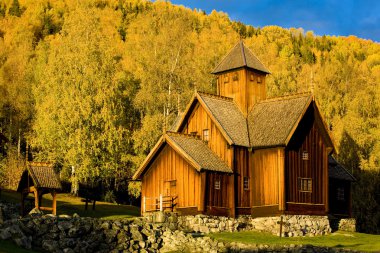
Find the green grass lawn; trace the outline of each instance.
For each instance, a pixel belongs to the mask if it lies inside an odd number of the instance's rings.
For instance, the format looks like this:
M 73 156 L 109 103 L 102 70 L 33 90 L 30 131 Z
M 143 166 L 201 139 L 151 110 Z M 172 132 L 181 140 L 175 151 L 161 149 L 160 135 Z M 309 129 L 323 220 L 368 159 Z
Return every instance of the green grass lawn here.
M 280 246 L 293 244 L 296 245 L 310 245 L 328 247 L 349 249 L 368 252 L 380 252 L 380 235 L 374 235 L 358 233 L 342 232 L 337 232 L 330 235 L 313 237 L 304 237 L 282 238 L 269 234 L 250 231 L 245 231 L 243 232 L 233 232 L 231 233 L 227 232 L 211 234 L 210 237 L 219 240 L 227 242 L 239 242 L 249 244 L 264 244 L 274 246 Z
M 57 215 L 63 214 L 72 215 L 75 213 L 79 214 L 82 217 L 90 217 L 107 219 L 126 218 L 132 218 L 140 215 L 140 210 L 138 207 L 127 205 L 119 205 L 111 203 L 97 201 L 96 203 L 95 210 L 92 210 L 92 204 L 89 204 L 88 209 L 89 210 L 85 210 L 85 203 L 81 201 L 83 199 L 78 197 L 74 197 L 69 194 L 57 194 Z M 20 203 L 20 194 L 14 191 L 2 190 L 0 198 L 1 199 L 9 202 Z M 52 199 L 51 194 L 47 194 L 43 196 L 42 205 L 43 206 L 51 207 Z

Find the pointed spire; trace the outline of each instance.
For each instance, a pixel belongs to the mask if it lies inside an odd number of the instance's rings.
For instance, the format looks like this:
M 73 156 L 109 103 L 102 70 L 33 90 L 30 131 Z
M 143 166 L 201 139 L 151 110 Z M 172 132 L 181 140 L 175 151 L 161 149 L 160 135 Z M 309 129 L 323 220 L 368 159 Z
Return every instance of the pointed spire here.
M 269 71 L 260 61 L 245 45 L 241 39 L 234 47 L 223 59 L 215 68 L 212 72 L 214 74 L 244 67 L 253 69 L 269 74 Z

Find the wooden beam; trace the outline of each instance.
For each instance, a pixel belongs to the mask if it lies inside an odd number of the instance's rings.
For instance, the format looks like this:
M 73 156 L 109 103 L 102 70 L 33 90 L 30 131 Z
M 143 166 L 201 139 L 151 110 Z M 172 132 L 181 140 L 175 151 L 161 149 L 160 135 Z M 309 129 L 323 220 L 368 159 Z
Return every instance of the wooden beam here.
M 35 203 L 35 208 L 39 209 L 39 200 L 38 191 L 36 188 L 35 191 L 32 193 L 34 193 Z
M 285 197 L 286 199 L 285 192 L 285 149 L 283 148 L 279 148 L 278 151 L 278 188 L 278 197 L 279 209 L 280 211 L 284 211 L 285 209 Z
M 198 211 L 205 212 L 206 210 L 206 195 L 207 189 L 206 180 L 206 176 L 207 172 L 201 172 L 200 192 L 200 203 Z
M 52 203 L 52 214 L 55 215 L 56 215 L 56 192 L 54 191 L 51 193 L 53 198 Z

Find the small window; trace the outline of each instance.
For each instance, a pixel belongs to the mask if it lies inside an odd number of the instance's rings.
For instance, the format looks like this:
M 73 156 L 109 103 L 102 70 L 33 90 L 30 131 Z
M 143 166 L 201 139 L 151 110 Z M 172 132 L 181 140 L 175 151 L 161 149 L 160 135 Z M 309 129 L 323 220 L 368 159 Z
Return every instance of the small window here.
M 261 83 L 262 81 L 262 80 L 260 76 L 258 76 L 257 79 L 257 83 Z
M 298 187 L 299 191 L 304 192 L 312 192 L 312 179 L 310 178 L 299 178 L 298 183 L 299 181 L 299 183 Z
M 250 81 L 254 81 L 254 75 L 252 73 L 250 76 Z
M 337 187 L 337 200 L 340 201 L 345 201 L 345 192 L 343 187 L 339 187 L 338 189 Z
M 170 186 L 172 187 L 176 186 L 176 180 L 172 180 L 171 182 L 170 180 Z
M 229 78 L 226 74 L 224 78 L 224 83 L 228 83 L 229 82 Z
M 239 78 L 237 73 L 236 72 L 233 76 L 232 80 L 234 81 L 238 81 Z
M 249 190 L 249 178 L 248 177 L 244 177 L 243 180 L 243 186 L 244 190 Z
M 309 160 L 309 153 L 307 151 L 303 151 L 302 156 L 302 160 Z
M 209 140 L 209 130 L 208 129 L 204 129 L 203 132 L 203 141 L 204 141 L 208 142 Z
M 218 180 L 215 180 L 214 189 L 219 190 L 220 190 L 221 185 L 220 182 L 221 184 L 220 179 L 216 179 Z

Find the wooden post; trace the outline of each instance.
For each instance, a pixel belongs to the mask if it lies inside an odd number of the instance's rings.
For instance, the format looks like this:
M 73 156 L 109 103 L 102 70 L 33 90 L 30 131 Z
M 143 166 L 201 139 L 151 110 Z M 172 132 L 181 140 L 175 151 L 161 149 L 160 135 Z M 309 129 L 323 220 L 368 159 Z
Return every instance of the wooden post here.
M 143 200 L 143 208 L 142 213 L 145 213 L 146 209 L 146 198 L 144 195 Z
M 53 199 L 52 208 L 53 209 L 52 212 L 53 215 L 56 215 L 56 193 L 54 190 L 52 194 Z
M 282 237 L 282 233 L 283 221 L 283 217 L 281 214 L 280 223 L 280 239 Z
M 163 205 L 162 207 L 163 201 L 162 194 L 160 194 L 159 200 L 160 210 L 162 213 L 163 209 Z
M 96 200 L 94 198 L 93 203 L 92 210 L 96 210 L 95 209 Z
M 36 189 L 32 192 L 34 193 L 35 203 L 35 208 L 39 209 L 40 205 L 39 207 L 39 199 L 38 190 Z

